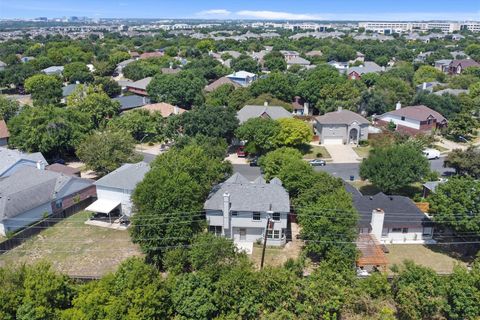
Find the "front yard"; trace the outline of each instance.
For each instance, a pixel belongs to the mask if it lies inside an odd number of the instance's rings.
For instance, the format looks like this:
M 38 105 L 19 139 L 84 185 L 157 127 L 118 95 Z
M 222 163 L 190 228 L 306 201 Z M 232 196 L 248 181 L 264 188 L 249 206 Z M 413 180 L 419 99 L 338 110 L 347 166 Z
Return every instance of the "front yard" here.
M 140 251 L 137 246 L 133 244 L 127 231 L 115 230 L 87 225 L 83 224 L 89 216 L 89 212 L 80 212 L 64 220 L 26 241 L 21 245 L 0 256 L 0 266 L 34 263 L 43 260 L 50 262 L 55 269 L 66 274 L 85 276 L 89 275 L 100 276 L 115 270 L 119 264 L 128 257 L 141 255 Z
M 362 147 L 361 146 L 357 147 L 353 147 L 352 149 L 355 151 L 359 158 L 363 159 L 364 158 L 368 158 L 371 148 L 371 146 L 366 146 Z
M 406 260 L 411 260 L 420 265 L 431 268 L 439 273 L 450 273 L 456 264 L 466 265 L 466 263 L 449 255 L 446 246 L 442 245 L 416 245 L 399 244 L 395 245 L 386 245 L 390 252 L 386 254 L 386 256 L 388 263 L 388 272 L 392 273 L 389 268 L 394 265 L 400 265 Z
M 321 158 L 323 159 L 327 159 L 331 158 L 331 156 L 328 152 L 325 147 L 321 146 L 317 146 L 309 145 L 303 150 L 301 150 L 304 155 L 303 158 L 308 160 Z

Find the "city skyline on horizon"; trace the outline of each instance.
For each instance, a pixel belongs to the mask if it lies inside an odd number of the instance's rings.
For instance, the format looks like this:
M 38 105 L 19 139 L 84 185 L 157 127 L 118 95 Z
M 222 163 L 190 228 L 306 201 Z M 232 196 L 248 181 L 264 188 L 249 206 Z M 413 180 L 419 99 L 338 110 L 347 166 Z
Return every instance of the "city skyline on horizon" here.
M 0 19 L 31 19 L 39 17 L 56 18 L 67 16 L 76 16 L 93 18 L 142 19 L 196 19 L 231 20 L 274 20 L 335 21 L 450 21 L 480 21 L 480 2 L 468 0 L 459 0 L 454 2 L 445 0 L 417 2 L 413 0 L 405 0 L 400 3 L 386 3 L 380 0 L 373 0 L 361 2 L 350 0 L 333 3 L 323 0 L 305 0 L 300 3 L 292 3 L 288 1 L 263 0 L 257 3 L 225 3 L 225 1 L 211 0 L 206 3 L 192 0 L 175 1 L 129 0 L 107 0 L 100 2 L 93 0 L 86 0 L 81 3 L 68 0 L 24 0 L 13 2 L 0 0 Z

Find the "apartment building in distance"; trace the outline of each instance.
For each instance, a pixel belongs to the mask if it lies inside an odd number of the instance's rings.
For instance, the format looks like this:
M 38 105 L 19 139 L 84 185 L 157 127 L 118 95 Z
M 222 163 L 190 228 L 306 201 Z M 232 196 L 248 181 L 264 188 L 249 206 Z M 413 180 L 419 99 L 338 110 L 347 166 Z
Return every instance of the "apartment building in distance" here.
M 451 33 L 465 29 L 474 32 L 480 32 L 480 22 L 434 22 L 436 21 L 428 22 L 398 22 L 392 21 L 388 22 L 376 21 L 374 22 L 359 22 L 358 27 L 384 34 L 397 33 L 416 31 L 426 31 L 435 29 L 439 29 L 444 33 Z

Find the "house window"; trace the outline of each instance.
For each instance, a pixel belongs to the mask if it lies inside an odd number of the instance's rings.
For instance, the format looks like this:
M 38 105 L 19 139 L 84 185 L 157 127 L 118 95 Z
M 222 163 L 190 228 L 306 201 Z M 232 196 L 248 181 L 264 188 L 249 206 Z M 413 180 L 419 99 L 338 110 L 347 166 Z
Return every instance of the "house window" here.
M 261 217 L 260 212 L 253 212 L 252 215 L 252 219 L 255 221 L 260 221 L 261 219 Z
M 275 212 L 274 214 L 273 212 L 273 220 L 276 221 L 280 221 L 280 213 Z
M 402 232 L 402 228 L 392 228 L 391 231 L 393 233 L 398 233 Z
M 55 204 L 55 208 L 58 209 L 62 208 L 63 202 L 61 199 L 60 200 L 56 200 Z
M 405 233 L 403 234 L 408 233 L 408 228 L 402 228 L 402 233 Z
M 236 211 L 231 211 L 231 215 L 234 216 L 238 216 L 238 212 Z
M 427 124 L 430 124 L 428 125 L 432 124 L 433 120 L 432 119 L 428 119 L 427 122 Z
M 405 121 L 405 117 L 403 115 L 401 118 L 402 121 Z
M 222 233 L 222 226 L 214 226 L 210 225 L 209 228 L 209 232 L 215 234 L 216 236 L 220 236 Z
M 270 239 L 280 239 L 280 230 L 268 230 L 267 233 L 267 238 Z

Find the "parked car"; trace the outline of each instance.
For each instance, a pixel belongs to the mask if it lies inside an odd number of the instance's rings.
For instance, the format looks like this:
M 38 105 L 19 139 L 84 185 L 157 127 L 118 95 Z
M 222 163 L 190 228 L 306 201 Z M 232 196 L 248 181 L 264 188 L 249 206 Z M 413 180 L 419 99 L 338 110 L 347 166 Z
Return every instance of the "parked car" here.
M 258 165 L 258 157 L 255 157 L 251 159 L 249 163 L 249 165 L 253 167 L 257 167 Z
M 53 165 L 53 163 L 65 165 L 66 163 L 67 162 L 63 159 L 61 158 L 57 158 L 55 159 L 54 159 L 50 162 L 52 162 Z
M 435 149 L 426 149 L 422 151 L 424 155 L 428 160 L 437 159 L 439 159 L 440 155 L 440 151 L 439 151 Z
M 248 153 L 248 152 L 245 151 L 245 147 L 243 146 L 239 146 L 236 152 L 236 153 L 238 157 L 247 157 Z
M 324 166 L 326 165 L 326 161 L 321 159 L 316 159 L 309 161 L 309 162 L 311 166 Z

